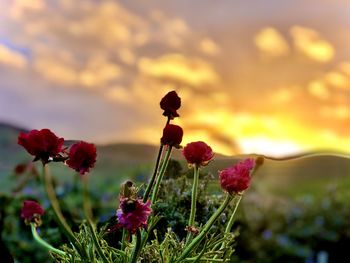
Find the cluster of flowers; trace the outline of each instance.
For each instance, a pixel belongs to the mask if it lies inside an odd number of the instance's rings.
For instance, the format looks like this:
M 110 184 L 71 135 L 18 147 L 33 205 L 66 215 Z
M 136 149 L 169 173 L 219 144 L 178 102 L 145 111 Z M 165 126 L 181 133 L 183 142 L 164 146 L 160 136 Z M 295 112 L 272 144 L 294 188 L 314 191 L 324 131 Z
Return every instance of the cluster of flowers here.
M 135 186 L 130 182 L 125 183 L 120 193 L 119 207 L 116 211 L 117 220 L 115 229 L 122 228 L 132 235 L 139 235 L 141 230 L 143 234 L 147 233 L 147 225 L 152 214 L 152 206 L 156 201 L 159 188 L 171 154 L 172 148 L 180 148 L 183 136 L 183 130 L 180 126 L 170 123 L 174 118 L 179 117 L 178 110 L 181 106 L 181 99 L 175 91 L 171 91 L 162 98 L 160 105 L 164 115 L 167 119 L 160 142 L 160 148 L 154 172 L 145 190 L 143 198 L 139 198 Z M 64 146 L 64 139 L 58 137 L 48 129 L 33 130 L 28 133 L 21 133 L 18 138 L 18 143 L 26 149 L 28 153 L 34 156 L 34 161 L 41 160 L 44 167 L 50 162 L 63 162 L 81 175 L 87 173 L 94 165 L 96 161 L 96 148 L 93 144 L 82 141 L 74 144 L 69 148 Z M 183 155 L 189 165 L 194 168 L 194 174 L 192 192 L 191 212 L 187 228 L 188 234 L 186 241 L 187 248 L 179 259 L 184 258 L 189 254 L 191 248 L 200 241 L 206 233 L 200 233 L 195 224 L 197 192 L 200 168 L 207 165 L 214 158 L 214 153 L 211 147 L 202 141 L 196 141 L 187 144 L 182 150 Z M 228 196 L 239 195 L 250 186 L 252 170 L 261 164 L 252 158 L 248 158 L 218 172 L 221 186 Z M 45 211 L 36 201 L 26 200 L 23 204 L 21 216 L 28 223 L 38 227 L 41 222 L 40 217 Z M 60 225 L 64 227 L 73 244 L 79 248 L 76 240 L 60 215 L 59 209 L 54 205 L 55 200 L 50 200 L 59 220 L 63 221 Z M 147 241 L 147 235 L 142 235 L 142 242 L 136 245 L 130 262 L 136 262 L 142 245 Z M 48 198 L 54 199 L 49 186 L 48 188 Z M 99 253 L 102 258 L 104 258 L 103 253 Z M 163 155 L 163 162 L 159 161 Z M 233 198 L 227 198 L 228 202 Z M 99 245 L 96 244 L 98 250 Z

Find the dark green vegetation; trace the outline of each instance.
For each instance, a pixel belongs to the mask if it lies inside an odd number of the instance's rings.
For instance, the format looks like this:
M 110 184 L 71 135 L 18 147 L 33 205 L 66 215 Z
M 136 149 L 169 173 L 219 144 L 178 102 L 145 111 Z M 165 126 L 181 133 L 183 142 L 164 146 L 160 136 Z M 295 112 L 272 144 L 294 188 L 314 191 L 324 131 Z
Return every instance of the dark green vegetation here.
M 239 229 L 240 234 L 237 240 L 236 262 L 303 262 L 307 259 L 314 260 L 320 251 L 328 251 L 329 262 L 336 262 L 350 244 L 350 209 L 348 205 L 350 181 L 350 160 L 342 157 L 324 155 L 284 161 L 267 160 L 255 176 L 251 188 L 247 191 L 239 208 L 235 229 Z M 45 207 L 45 199 L 36 170 L 31 168 L 21 175 L 15 175 L 13 170 L 17 163 L 30 163 L 31 158 L 17 143 L 17 136 L 21 129 L 5 125 L 0 125 L 0 202 L 1 255 L 5 255 L 5 247 L 21 262 L 45 262 L 47 255 L 33 243 L 29 228 L 18 218 L 22 200 L 29 198 L 38 199 Z M 101 222 L 105 222 L 113 216 L 116 208 L 120 183 L 127 179 L 135 180 L 138 184 L 146 182 L 152 171 L 158 148 L 147 145 L 116 144 L 98 147 L 98 160 L 95 169 L 88 175 L 90 179 L 90 187 L 95 213 Z M 164 230 L 168 224 L 175 228 L 179 235 L 184 235 L 183 230 L 189 208 L 186 204 L 190 199 L 190 179 L 193 171 L 188 170 L 179 150 L 176 150 L 173 157 L 179 162 L 173 161 L 167 173 L 169 180 L 163 193 L 164 202 L 159 204 L 157 209 L 168 219 L 159 228 Z M 57 184 L 57 191 L 66 215 L 72 225 L 78 225 L 82 216 L 79 178 L 74 172 L 60 164 L 51 164 L 51 168 Z M 202 172 L 207 186 L 202 192 L 199 202 L 203 215 L 198 221 L 203 223 L 206 219 L 205 215 L 210 213 L 221 201 L 219 196 L 211 196 L 221 192 L 217 178 L 217 171 L 235 163 L 237 159 L 216 155 L 215 159 Z M 42 229 L 42 236 L 53 244 L 60 244 L 61 236 L 52 220 L 49 209 L 43 219 L 45 225 Z M 183 175 L 182 179 L 173 180 Z

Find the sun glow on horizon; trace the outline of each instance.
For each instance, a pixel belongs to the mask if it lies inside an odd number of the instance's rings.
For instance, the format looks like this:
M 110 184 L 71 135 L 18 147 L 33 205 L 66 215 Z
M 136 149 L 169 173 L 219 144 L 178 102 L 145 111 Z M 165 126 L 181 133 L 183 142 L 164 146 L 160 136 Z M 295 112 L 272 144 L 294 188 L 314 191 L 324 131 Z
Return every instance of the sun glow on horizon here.
M 290 4 L 280 3 L 278 7 L 289 15 L 281 18 L 264 7 L 275 5 L 275 1 L 257 1 L 252 9 L 250 1 L 238 1 L 216 6 L 222 11 L 210 13 L 212 6 L 207 3 L 200 4 L 203 12 L 182 12 L 182 1 L 176 1 L 169 6 L 168 1 L 158 1 L 140 2 L 139 8 L 127 1 L 62 0 L 57 2 L 40 0 L 30 1 L 21 0 L 11 1 L 1 0 L 0 19 L 4 26 L 0 30 L 0 73 L 2 81 L 0 89 L 0 121 L 8 120 L 23 126 L 35 128 L 45 126 L 61 132 L 72 138 L 81 136 L 83 130 L 85 139 L 101 143 L 122 142 L 159 144 L 163 122 L 159 106 L 160 99 L 170 90 L 176 90 L 183 101 L 179 118 L 173 121 L 184 128 L 183 144 L 193 141 L 203 140 L 210 144 L 215 152 L 230 155 L 245 153 L 256 153 L 277 156 L 328 149 L 333 151 L 348 152 L 350 148 L 349 129 L 350 113 L 350 73 L 349 30 L 344 10 L 350 7 L 349 3 L 342 1 L 334 5 L 327 1 L 303 1 L 304 10 L 313 10 L 314 21 L 310 23 L 303 12 L 289 8 Z M 254 12 L 256 7 L 263 12 Z

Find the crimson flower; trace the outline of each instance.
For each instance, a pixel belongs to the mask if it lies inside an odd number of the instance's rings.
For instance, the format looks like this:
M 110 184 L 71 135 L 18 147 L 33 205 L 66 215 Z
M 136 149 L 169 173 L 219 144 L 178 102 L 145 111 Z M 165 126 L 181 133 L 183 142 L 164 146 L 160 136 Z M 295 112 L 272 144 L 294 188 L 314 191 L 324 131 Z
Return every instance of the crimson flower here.
M 183 133 L 183 131 L 181 127 L 177 125 L 169 124 L 167 124 L 163 130 L 163 135 L 161 139 L 161 143 L 164 145 L 166 145 L 178 147 L 182 141 Z
M 231 167 L 225 169 L 221 171 L 219 171 L 219 175 L 221 187 L 226 191 L 230 193 L 239 193 L 245 190 L 249 187 L 251 179 L 250 173 L 253 168 L 254 168 L 255 164 L 255 163 L 254 159 L 250 158 L 239 162 L 235 165 Z
M 163 115 L 168 117 L 170 119 L 174 119 L 175 117 L 179 117 L 179 115 L 177 112 L 181 105 L 181 99 L 174 90 L 170 92 L 168 92 L 162 99 L 160 103 L 160 107 L 164 110 Z
M 93 144 L 82 141 L 79 142 L 74 144 L 73 144 L 70 149 L 68 156 L 68 160 L 66 162 L 67 165 L 78 172 L 82 175 L 83 175 L 87 172 L 89 172 L 90 168 L 93 168 L 96 161 L 97 154 L 95 145 Z
M 198 166 L 204 166 L 208 164 L 211 160 L 213 158 L 214 154 L 210 146 L 208 146 L 205 142 L 199 141 L 195 142 L 188 143 L 183 150 L 183 154 L 189 164 L 194 164 Z
M 23 202 L 23 206 L 21 210 L 21 216 L 24 220 L 25 219 L 26 224 L 28 224 L 32 222 L 38 224 L 36 225 L 40 225 L 41 223 L 41 215 L 45 214 L 44 213 L 44 210 L 39 203 L 29 200 L 27 200 Z
M 116 213 L 118 220 L 118 226 L 127 229 L 130 233 L 134 234 L 139 228 L 147 226 L 147 220 L 152 211 L 151 207 L 151 202 L 150 200 L 145 203 L 141 199 L 123 198 L 123 196 L 120 200 L 120 209 L 118 209 Z
M 63 151 L 63 147 L 64 139 L 56 136 L 53 132 L 48 129 L 43 129 L 41 130 L 33 130 L 27 133 L 21 132 L 18 137 L 18 144 L 24 147 L 27 151 L 27 152 L 35 157 L 34 161 L 41 160 L 45 164 L 49 162 L 50 158 L 54 158 L 60 155 L 58 154 Z

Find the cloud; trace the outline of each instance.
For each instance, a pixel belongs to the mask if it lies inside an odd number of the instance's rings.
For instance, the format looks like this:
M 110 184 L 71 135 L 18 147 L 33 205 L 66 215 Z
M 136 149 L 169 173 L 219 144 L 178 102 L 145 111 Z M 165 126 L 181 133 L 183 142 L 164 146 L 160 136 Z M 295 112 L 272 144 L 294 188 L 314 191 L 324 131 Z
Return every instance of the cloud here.
M 215 43 L 212 39 L 208 38 L 205 38 L 200 41 L 199 46 L 200 49 L 204 54 L 212 56 L 218 55 L 221 51 L 221 50 L 217 43 Z
M 315 80 L 315 81 L 310 82 L 307 87 L 310 94 L 316 97 L 321 100 L 325 100 L 329 99 L 330 95 L 330 93 L 327 87 L 324 82 Z
M 325 39 L 323 39 L 319 33 L 315 30 L 310 28 L 298 26 L 294 26 L 289 30 L 293 38 L 295 48 L 302 54 L 311 59 L 317 62 L 324 63 L 328 62 L 332 60 L 335 54 L 335 50 L 332 44 Z
M 198 58 L 188 58 L 180 54 L 167 54 L 157 58 L 153 59 L 144 57 L 139 60 L 138 67 L 140 71 L 144 74 L 157 78 L 167 79 L 180 82 L 181 83 L 192 86 L 197 87 L 204 85 L 211 85 L 216 84 L 219 80 L 219 76 L 211 65 L 202 59 Z
M 254 41 L 256 46 L 262 54 L 267 56 L 270 57 L 279 57 L 288 55 L 290 53 L 290 49 L 288 43 L 282 35 L 275 28 L 271 27 L 268 27 L 263 29 L 255 36 Z
M 0 64 L 1 64 L 19 69 L 23 69 L 27 67 L 28 66 L 28 62 L 26 57 L 22 54 L 4 45 L 0 44 Z

